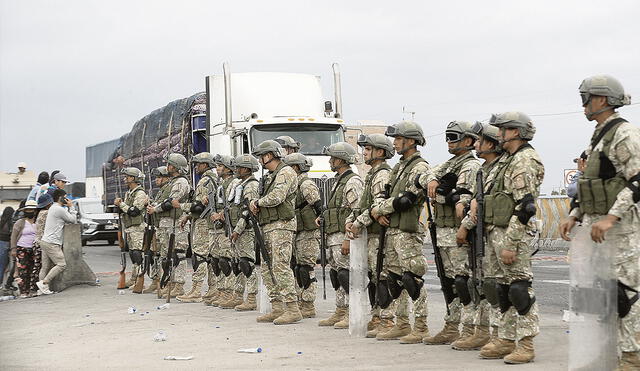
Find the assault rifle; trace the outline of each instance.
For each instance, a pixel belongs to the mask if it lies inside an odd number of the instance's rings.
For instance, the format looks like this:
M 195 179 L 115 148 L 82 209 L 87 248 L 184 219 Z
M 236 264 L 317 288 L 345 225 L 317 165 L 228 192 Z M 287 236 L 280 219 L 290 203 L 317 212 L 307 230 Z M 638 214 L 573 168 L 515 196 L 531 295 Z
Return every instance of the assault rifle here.
M 447 287 L 453 287 L 453 282 L 447 277 L 446 277 L 444 265 L 440 249 L 437 242 L 437 228 L 434 222 L 429 196 L 426 196 L 427 211 L 430 236 L 434 252 L 434 257 L 437 273 L 445 299 L 447 307 L 447 313 L 449 313 L 448 304 L 452 302 L 456 297 L 452 290 L 448 290 Z
M 160 283 L 160 287 L 163 288 L 169 283 L 169 287 L 167 295 L 167 303 L 171 302 L 170 301 L 171 293 L 171 286 L 174 280 L 174 266 L 177 262 L 174 260 L 175 248 L 175 233 L 176 215 L 176 211 L 174 208 L 173 213 L 173 224 L 172 231 L 169 237 L 169 241 L 166 261 L 163 264 L 163 274 Z
M 471 240 L 471 247 L 469 250 L 469 262 L 472 275 L 472 279 L 470 283 L 470 291 L 474 301 L 477 305 L 482 298 L 481 294 L 482 278 L 482 260 L 485 254 L 484 237 L 484 194 L 483 175 L 481 170 L 477 172 L 476 181 L 476 188 L 477 190 L 475 199 L 477 204 L 476 215 L 477 220 L 475 230 L 470 234 Z
M 216 189 L 215 184 L 213 188 L 207 195 L 208 203 L 202 213 L 200 213 L 199 218 L 205 218 L 213 211 L 215 211 L 216 201 Z
M 322 270 L 323 292 L 323 299 L 326 300 L 326 269 L 327 263 L 326 246 L 326 242 L 325 223 L 324 214 L 319 215 L 320 233 L 320 262 Z
M 384 259 L 384 250 L 387 227 L 383 225 L 380 225 L 379 243 L 376 260 L 376 284 L 379 285 L 380 281 L 381 273 L 383 269 Z M 384 191 L 384 198 L 387 199 L 390 197 L 391 184 L 385 184 Z M 381 306 L 380 300 L 380 296 L 376 289 L 375 305 L 379 307 Z M 373 222 L 376 223 L 376 221 Z
M 251 223 L 255 235 L 256 251 L 256 264 L 260 264 L 258 263 L 260 256 L 265 263 L 266 263 L 271 277 L 274 284 L 277 283 L 272 269 L 272 262 L 266 247 L 262 230 L 255 215 L 251 211 L 249 205 L 249 200 L 245 198 L 244 203 L 246 207 L 244 214 L 245 222 Z
M 153 259 L 153 252 L 151 246 L 152 242 L 155 232 L 155 227 L 153 224 L 152 216 L 148 212 L 145 216 L 145 222 L 146 224 L 143 236 L 143 251 L 144 255 L 143 266 L 137 277 L 135 285 L 132 291 L 134 293 L 141 293 L 143 289 L 144 285 L 144 275 L 150 273 L 150 269 L 151 263 Z
M 126 253 L 128 250 L 128 245 L 126 237 L 125 230 L 122 219 L 122 211 L 120 207 L 121 206 L 117 206 L 118 212 L 118 234 L 117 232 L 118 243 L 120 250 L 121 264 L 121 268 L 119 272 L 119 278 L 118 282 L 117 289 L 125 289 L 129 286 L 126 285 Z M 116 176 L 116 186 L 117 194 L 116 198 L 119 198 L 121 194 L 121 189 L 120 185 L 119 172 Z

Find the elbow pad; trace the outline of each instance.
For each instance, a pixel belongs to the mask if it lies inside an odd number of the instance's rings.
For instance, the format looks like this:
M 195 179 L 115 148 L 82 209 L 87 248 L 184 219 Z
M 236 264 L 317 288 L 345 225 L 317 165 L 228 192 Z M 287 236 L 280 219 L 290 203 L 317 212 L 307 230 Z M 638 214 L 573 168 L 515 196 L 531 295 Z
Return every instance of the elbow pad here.
M 141 213 L 140 209 L 139 209 L 136 207 L 132 207 L 128 209 L 127 214 L 132 217 L 135 217 L 140 215 Z
M 204 210 L 205 209 L 203 204 L 199 201 L 196 201 L 191 205 L 190 212 L 196 214 L 201 214 Z
M 640 201 L 640 187 L 636 184 L 640 183 L 640 173 L 632 177 L 629 181 L 627 185 L 627 189 L 631 190 L 634 203 L 636 203 Z
M 392 204 L 395 211 L 402 212 L 408 210 L 417 200 L 417 196 L 411 192 L 405 192 L 399 196 L 394 199 Z
M 525 225 L 529 222 L 530 218 L 534 216 L 537 210 L 533 196 L 531 194 L 527 194 L 519 203 L 521 205 L 521 209 L 514 212 L 520 222 Z
M 420 180 L 420 179 L 422 175 L 423 174 L 419 174 L 415 176 L 414 184 L 418 189 L 425 190 L 425 188 L 421 185 Z
M 458 180 L 458 176 L 453 173 L 446 173 L 439 181 L 439 185 L 436 189 L 436 193 L 445 196 L 455 189 Z
M 322 215 L 324 211 L 324 207 L 321 200 L 317 200 L 312 206 L 313 209 L 317 217 L 321 216 Z
M 169 211 L 173 209 L 173 207 L 171 203 L 172 201 L 172 199 L 168 198 L 161 204 L 161 209 L 166 212 L 167 211 Z

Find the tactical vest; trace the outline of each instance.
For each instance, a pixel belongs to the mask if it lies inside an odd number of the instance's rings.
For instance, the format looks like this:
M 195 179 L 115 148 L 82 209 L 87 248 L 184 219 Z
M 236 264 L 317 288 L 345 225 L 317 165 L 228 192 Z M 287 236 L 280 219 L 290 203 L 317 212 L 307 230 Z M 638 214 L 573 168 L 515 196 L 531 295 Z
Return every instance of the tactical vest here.
M 313 230 L 317 230 L 319 228 L 315 223 L 316 215 L 311 205 L 306 201 L 302 192 L 301 187 L 304 182 L 314 182 L 310 179 L 305 177 L 299 184 L 295 202 L 295 212 L 297 224 L 297 232 Z
M 167 185 L 161 189 L 162 197 L 158 197 L 159 202 L 163 202 L 170 197 L 171 191 L 176 181 L 181 178 L 188 179 L 184 176 L 180 175 L 171 179 Z M 174 209 L 167 211 L 162 211 L 157 215 L 161 218 L 167 217 L 168 218 L 176 218 L 176 221 L 182 214 L 182 210 L 179 208 Z M 185 202 L 189 197 L 189 192 L 187 194 L 177 201 L 181 203 Z
M 365 210 L 370 210 L 373 203 L 374 198 L 372 193 L 372 189 L 373 181 L 378 173 L 382 170 L 390 171 L 391 167 L 385 162 L 373 171 L 371 171 L 366 175 L 365 180 L 364 187 L 364 191 L 359 203 L 359 213 Z M 381 225 L 375 220 L 373 220 L 373 223 L 367 227 L 367 231 L 369 235 L 374 234 L 380 234 L 381 230 Z
M 349 208 L 342 207 L 343 198 L 344 196 L 343 192 L 347 182 L 355 175 L 352 170 L 348 170 L 339 176 L 339 178 L 332 190 L 331 198 L 329 200 L 325 214 L 325 232 L 327 233 L 346 232 L 345 226 L 346 220 L 352 210 Z
M 144 214 L 145 210 L 140 210 L 140 214 L 134 217 L 131 216 L 126 213 L 122 213 L 121 215 L 123 222 L 124 227 L 127 228 L 131 226 L 143 224 L 142 223 L 144 220 Z M 132 206 L 135 199 L 136 192 L 143 191 L 143 189 L 138 187 L 126 197 L 124 203 L 128 205 Z
M 518 152 L 528 149 L 534 150 L 532 146 L 528 144 L 524 144 L 513 153 L 501 166 L 497 173 L 493 183 L 484 197 L 484 222 L 498 227 L 507 227 L 511 218 L 515 211 L 516 203 L 512 194 L 505 191 L 504 182 L 506 170 L 507 170 Z
M 390 223 L 390 228 L 397 228 L 405 232 L 414 233 L 419 231 L 419 222 L 420 216 L 423 206 L 425 200 L 423 191 L 417 195 L 417 201 L 408 209 L 402 212 L 395 212 L 391 214 Z M 400 193 L 405 191 L 412 180 L 408 178 L 414 166 L 425 161 L 421 156 L 417 155 L 410 159 L 401 173 L 399 173 L 400 163 L 394 167 L 390 175 L 390 179 L 395 179 L 395 182 L 392 184 L 390 196 L 392 198 L 398 197 Z
M 159 204 L 165 201 L 169 196 L 171 191 L 170 182 L 168 182 L 160 188 L 159 192 L 156 197 L 157 203 Z M 171 211 L 162 211 L 161 209 L 161 211 L 153 215 L 157 216 L 156 217 L 155 220 L 157 224 L 158 227 L 159 224 L 159 220 L 164 217 L 172 217 Z
M 232 228 L 235 228 L 240 218 L 241 213 L 243 208 L 244 196 L 246 186 L 251 182 L 258 182 L 254 177 L 251 177 L 239 184 L 239 186 L 242 186 L 240 195 L 234 194 L 234 198 L 229 205 L 229 212 L 230 220 Z M 236 203 L 236 200 L 239 200 L 239 203 Z M 238 189 L 236 186 L 236 190 Z
M 462 221 L 456 218 L 455 209 L 455 205 L 444 204 L 436 202 L 434 209 L 434 221 L 437 227 L 443 228 L 444 227 L 459 227 Z M 470 161 L 475 159 L 470 153 L 465 155 L 462 159 L 451 168 L 451 172 L 459 176 L 459 173 L 464 164 Z
M 215 184 L 214 181 L 213 177 L 210 175 L 205 175 L 200 179 L 208 178 L 208 183 L 204 186 L 202 186 L 206 188 L 209 184 Z M 200 214 L 201 213 L 191 213 L 192 217 L 195 219 L 199 218 Z M 194 203 L 197 202 L 195 195 L 195 193 L 191 200 L 193 204 Z M 203 205 L 203 209 L 205 207 L 207 207 Z M 208 196 L 208 191 L 207 194 Z
M 582 213 L 593 214 L 606 215 L 616 201 L 618 193 L 625 187 L 627 183 L 625 178 L 620 173 L 616 173 L 613 165 L 609 159 L 611 144 L 618 128 L 625 120 L 620 117 L 609 122 L 601 131 L 599 136 L 592 139 L 592 149 L 596 147 L 601 140 L 603 144 L 601 151 L 593 151 L 587 159 L 584 173 L 578 180 L 578 193 L 579 207 Z
M 284 202 L 274 207 L 260 207 L 260 211 L 258 214 L 258 221 L 260 225 L 264 225 L 278 221 L 288 221 L 295 217 L 295 202 L 296 192 L 286 196 Z M 281 162 L 273 172 L 270 178 L 270 183 L 264 187 L 264 195 L 268 194 L 273 188 L 275 184 L 275 180 L 280 171 L 287 165 Z

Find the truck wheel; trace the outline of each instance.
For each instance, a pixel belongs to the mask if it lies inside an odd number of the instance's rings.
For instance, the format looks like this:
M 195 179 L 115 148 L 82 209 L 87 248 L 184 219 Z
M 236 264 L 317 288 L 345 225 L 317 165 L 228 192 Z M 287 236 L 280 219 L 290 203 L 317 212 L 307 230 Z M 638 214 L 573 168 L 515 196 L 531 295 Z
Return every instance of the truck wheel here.
M 82 240 L 81 243 L 82 246 L 86 246 L 87 245 L 87 241 L 86 240 Z
M 107 241 L 109 245 L 113 245 L 115 244 L 115 240 L 112 239 Z

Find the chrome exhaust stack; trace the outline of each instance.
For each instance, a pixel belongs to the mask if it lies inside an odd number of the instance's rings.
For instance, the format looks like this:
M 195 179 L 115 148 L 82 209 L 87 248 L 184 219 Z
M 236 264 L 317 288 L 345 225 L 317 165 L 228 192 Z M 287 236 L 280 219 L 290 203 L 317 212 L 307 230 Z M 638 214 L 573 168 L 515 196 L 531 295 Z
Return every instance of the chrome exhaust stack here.
M 333 62 L 332 67 L 334 75 L 334 83 L 335 105 L 335 111 L 334 118 L 342 118 L 342 108 L 341 85 L 341 80 L 339 68 L 339 64 Z

